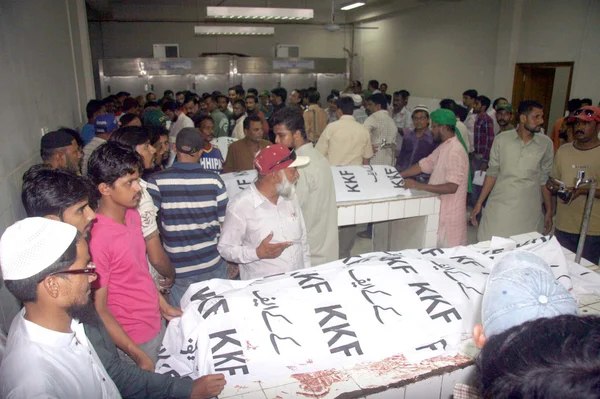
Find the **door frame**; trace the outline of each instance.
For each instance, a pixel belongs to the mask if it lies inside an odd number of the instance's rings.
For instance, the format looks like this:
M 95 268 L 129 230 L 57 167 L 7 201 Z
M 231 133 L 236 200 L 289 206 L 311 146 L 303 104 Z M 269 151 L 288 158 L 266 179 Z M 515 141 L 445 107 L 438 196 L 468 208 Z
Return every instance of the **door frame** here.
M 543 62 L 541 63 L 516 63 L 513 84 L 512 103 L 515 108 L 515 112 L 518 108 L 518 104 L 517 91 L 522 92 L 524 84 L 523 80 L 524 76 L 523 67 L 537 68 L 547 68 L 570 67 L 568 84 L 567 87 L 567 95 L 565 100 L 564 109 L 567 109 L 569 100 L 571 95 L 572 79 L 573 78 L 574 62 Z

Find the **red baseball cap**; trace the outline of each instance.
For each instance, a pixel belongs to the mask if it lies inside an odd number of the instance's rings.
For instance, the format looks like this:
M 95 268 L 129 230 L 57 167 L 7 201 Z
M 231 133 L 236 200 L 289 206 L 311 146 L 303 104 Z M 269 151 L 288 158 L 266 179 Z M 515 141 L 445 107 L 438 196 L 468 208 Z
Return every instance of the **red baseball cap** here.
M 291 151 L 281 144 L 274 144 L 266 147 L 259 152 L 254 161 L 254 165 L 260 175 L 267 175 L 271 173 L 291 167 L 297 167 L 307 165 L 310 160 L 308 157 L 302 156 L 297 156 L 294 150 Z
M 600 108 L 592 106 L 584 106 L 574 112 L 572 116 L 567 119 L 567 122 L 574 122 L 578 119 L 589 122 L 592 121 L 600 122 Z

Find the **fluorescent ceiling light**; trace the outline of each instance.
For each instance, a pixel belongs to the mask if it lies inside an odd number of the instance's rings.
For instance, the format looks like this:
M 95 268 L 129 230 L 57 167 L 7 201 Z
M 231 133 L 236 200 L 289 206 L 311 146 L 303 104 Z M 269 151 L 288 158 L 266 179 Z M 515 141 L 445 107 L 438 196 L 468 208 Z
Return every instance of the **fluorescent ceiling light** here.
M 207 17 L 221 19 L 251 19 L 274 20 L 285 20 L 289 21 L 300 20 L 306 20 L 314 18 L 314 11 L 310 9 L 280 8 L 260 7 L 225 7 L 207 6 Z
M 274 35 L 274 27 L 262 27 L 240 26 L 210 26 L 200 25 L 194 27 L 194 34 L 197 35 L 258 35 L 256 36 Z
M 341 10 L 348 11 L 346 10 L 351 10 L 365 5 L 365 2 L 352 2 L 342 5 Z

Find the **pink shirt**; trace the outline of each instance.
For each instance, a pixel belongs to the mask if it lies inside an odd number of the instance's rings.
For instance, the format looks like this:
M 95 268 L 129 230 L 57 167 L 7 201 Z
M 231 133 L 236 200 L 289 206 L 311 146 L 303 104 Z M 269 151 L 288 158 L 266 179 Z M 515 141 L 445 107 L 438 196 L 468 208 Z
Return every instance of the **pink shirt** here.
M 454 183 L 458 185 L 457 193 L 440 195 L 440 215 L 438 233 L 438 247 L 452 247 L 467 244 L 467 233 L 466 200 L 468 185 L 469 162 L 467 154 L 456 135 L 441 144 L 427 157 L 419 161 L 419 165 L 424 173 L 431 174 L 428 184 L 435 185 L 449 183 Z
M 137 344 L 147 342 L 159 334 L 161 326 L 158 292 L 150 274 L 146 256 L 146 249 L 141 227 L 141 219 L 136 209 L 128 209 L 125 216 L 126 225 L 120 224 L 105 216 L 98 214 L 97 219 L 92 228 L 89 246 L 92 260 L 95 264 L 98 278 L 94 283 L 95 288 L 108 286 L 107 299 L 108 308 L 130 338 Z

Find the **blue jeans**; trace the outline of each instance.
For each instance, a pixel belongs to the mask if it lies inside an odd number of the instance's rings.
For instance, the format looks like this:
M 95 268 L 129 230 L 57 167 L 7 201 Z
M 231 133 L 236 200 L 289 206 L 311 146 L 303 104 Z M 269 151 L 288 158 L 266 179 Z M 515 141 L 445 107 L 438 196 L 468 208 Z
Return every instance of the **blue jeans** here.
M 584 245 L 582 257 L 595 264 L 599 264 L 600 258 L 600 236 L 587 235 Z M 580 235 L 565 232 L 555 229 L 554 235 L 562 246 L 574 253 L 576 253 Z
M 181 299 L 191 284 L 216 278 L 221 279 L 227 279 L 226 267 L 226 263 L 224 260 L 216 269 L 211 271 L 202 273 L 195 276 L 187 277 L 176 277 L 173 285 L 170 291 L 170 296 L 169 301 L 172 306 L 180 306 Z

